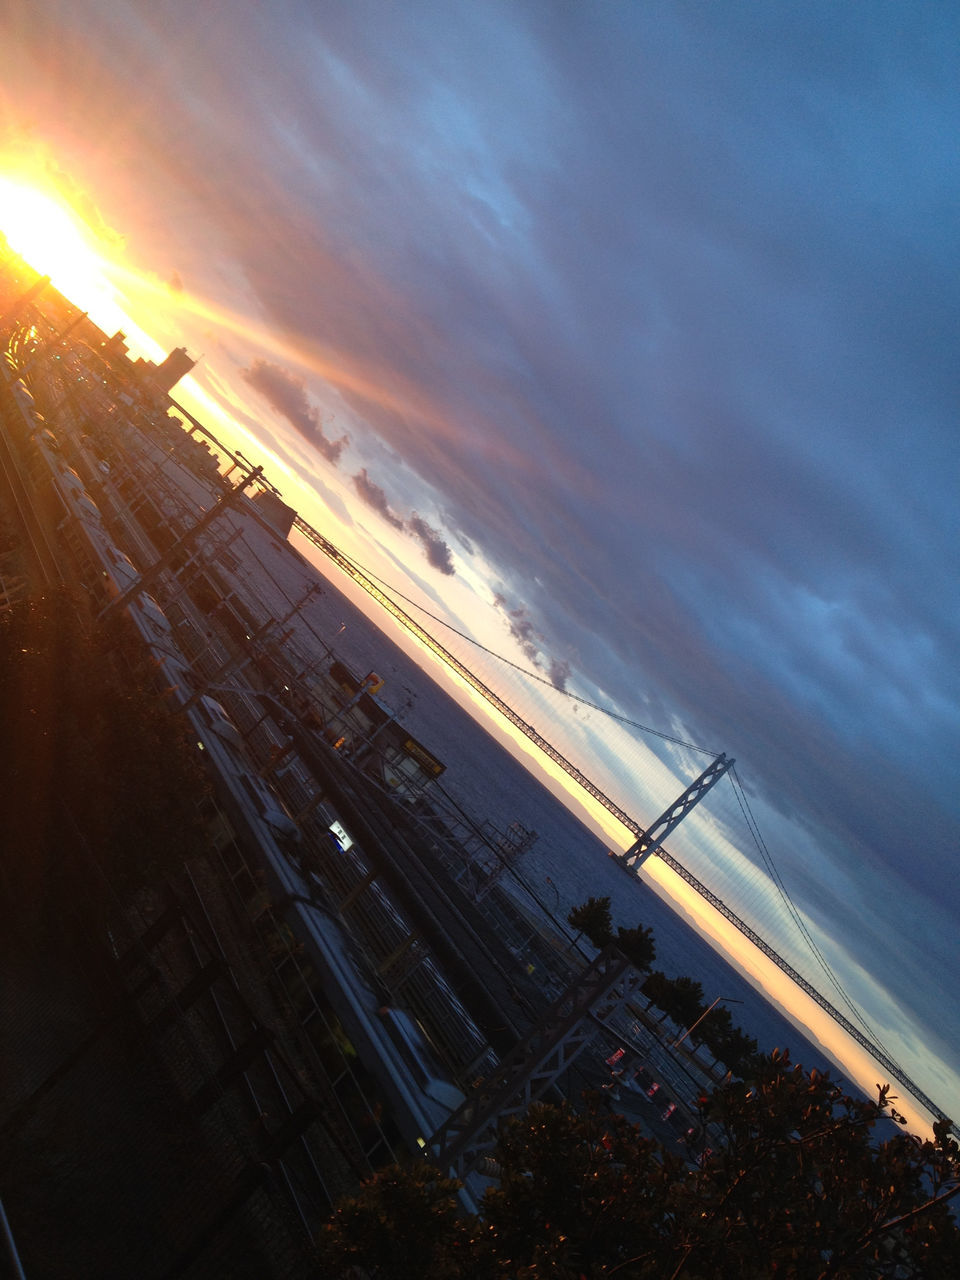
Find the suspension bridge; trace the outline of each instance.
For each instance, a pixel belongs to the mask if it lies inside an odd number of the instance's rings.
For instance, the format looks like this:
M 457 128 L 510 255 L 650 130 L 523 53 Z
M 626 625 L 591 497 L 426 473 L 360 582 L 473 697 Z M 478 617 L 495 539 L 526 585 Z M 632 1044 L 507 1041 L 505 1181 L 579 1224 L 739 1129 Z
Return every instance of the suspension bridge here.
M 767 852 L 731 759 L 720 753 L 653 824 L 644 825 L 545 736 L 503 696 L 399 602 L 406 598 L 387 588 L 299 514 L 293 514 L 293 527 L 445 667 L 463 686 L 474 693 L 554 764 L 588 797 L 609 814 L 635 839 L 625 851 L 611 855 L 624 872 L 635 877 L 650 858 L 657 857 L 793 982 L 932 1115 L 944 1119 L 945 1113 L 887 1052 L 837 978 L 810 933 Z M 844 1014 L 783 952 L 786 935 L 781 927 L 780 950 L 723 897 L 664 847 L 663 843 L 712 788 L 725 776 L 730 778 L 750 834 L 760 852 L 766 871 L 755 869 L 787 910 L 787 928 L 799 942 L 803 957 L 810 958 L 853 1015 Z M 234 467 L 251 473 L 252 465 L 236 457 L 181 405 L 173 403 L 192 425 L 232 459 Z M 615 719 L 681 747 L 704 750 L 678 738 L 614 715 Z M 552 682 L 505 659 L 498 659 L 543 686 Z M 476 643 L 435 616 L 422 612 L 433 624 L 444 627 L 471 645 Z M 262 475 L 249 476 L 257 485 L 277 492 Z M 581 698 L 581 702 L 608 715 L 604 708 Z
M 736 777 L 733 760 L 720 753 L 654 823 L 644 826 L 540 732 L 503 697 L 399 603 L 395 596 L 302 517 L 296 514 L 293 526 L 463 683 L 527 739 L 587 795 L 617 820 L 635 839 L 627 851 L 611 855 L 626 873 L 635 877 L 648 859 L 656 856 L 742 934 L 876 1060 L 883 1070 L 934 1116 L 944 1118 L 944 1113 L 908 1075 L 869 1031 L 858 1009 L 852 1004 L 814 942 L 766 854 L 769 871 L 788 912 L 792 927 L 801 935 L 806 949 L 864 1026 L 858 1026 L 720 896 L 664 848 L 663 843 L 706 794 L 726 775 L 732 775 L 742 809 L 748 803 Z M 756 840 L 755 825 L 747 808 L 744 812 Z

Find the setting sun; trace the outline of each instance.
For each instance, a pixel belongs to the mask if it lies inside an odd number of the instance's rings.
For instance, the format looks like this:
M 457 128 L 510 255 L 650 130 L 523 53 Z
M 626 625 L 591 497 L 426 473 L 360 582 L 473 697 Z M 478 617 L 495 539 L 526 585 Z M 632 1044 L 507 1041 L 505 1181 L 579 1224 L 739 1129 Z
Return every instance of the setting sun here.
M 125 299 L 110 278 L 110 272 L 121 268 L 102 253 L 94 235 L 79 216 L 60 200 L 25 182 L 0 175 L 0 229 L 13 249 L 35 270 L 49 277 L 54 287 L 74 304 L 88 313 L 91 319 L 109 334 L 121 328 L 142 354 L 154 359 L 163 354 L 161 347 L 132 320 Z
M 91 290 L 100 291 L 108 287 L 104 279 L 101 260 L 75 216 L 55 200 L 40 191 L 0 177 L 0 226 L 12 248 L 36 270 L 50 277 L 55 287 L 69 297 L 79 299 L 83 305 Z

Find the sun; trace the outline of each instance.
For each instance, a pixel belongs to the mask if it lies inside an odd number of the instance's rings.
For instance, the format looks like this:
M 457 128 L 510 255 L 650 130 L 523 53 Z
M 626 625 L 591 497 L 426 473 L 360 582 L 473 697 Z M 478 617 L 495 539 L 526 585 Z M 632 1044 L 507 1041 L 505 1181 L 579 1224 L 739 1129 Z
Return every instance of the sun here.
M 85 305 L 83 296 L 105 287 L 102 259 L 79 221 L 66 207 L 37 189 L 0 177 L 0 227 L 13 249 L 34 269 L 49 277 L 56 288 L 79 305 Z
M 0 229 L 13 249 L 36 271 L 49 277 L 54 287 L 72 303 L 88 314 L 93 321 L 108 334 L 120 329 L 133 336 L 140 353 L 154 359 L 161 351 L 160 346 L 140 330 L 129 314 L 125 299 L 118 293 L 109 272 L 118 266 L 103 255 L 96 239 L 84 222 L 66 204 L 36 187 L 9 177 L 0 176 Z

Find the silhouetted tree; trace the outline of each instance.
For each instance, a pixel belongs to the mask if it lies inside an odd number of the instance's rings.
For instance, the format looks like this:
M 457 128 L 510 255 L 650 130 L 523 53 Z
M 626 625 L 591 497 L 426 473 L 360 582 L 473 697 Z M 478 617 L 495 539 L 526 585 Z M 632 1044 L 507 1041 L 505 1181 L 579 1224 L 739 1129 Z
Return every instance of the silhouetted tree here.
M 641 1135 L 637 1127 L 599 1107 L 579 1116 L 570 1107 L 536 1105 L 502 1131 L 498 1143 L 499 1185 L 485 1193 L 478 1216 L 456 1214 L 451 1183 L 418 1165 L 381 1174 L 337 1211 L 319 1237 L 322 1273 L 333 1278 L 362 1275 L 367 1280 L 502 1280 L 521 1276 L 529 1280 L 768 1280 L 775 1275 L 800 1280 L 874 1280 L 881 1276 L 954 1280 L 960 1235 L 949 1201 L 960 1192 L 960 1161 L 946 1121 L 937 1125 L 933 1142 L 900 1133 L 883 1141 L 875 1135 L 880 1120 L 899 1119 L 884 1086 L 873 1103 L 850 1098 L 824 1074 L 795 1067 L 784 1053 L 762 1059 L 760 1076 L 753 1084 L 728 1083 L 701 1101 L 714 1148 L 695 1162 Z
M 582 934 L 586 934 L 595 947 L 602 948 L 613 940 L 610 898 L 607 896 L 600 898 L 591 897 L 571 910 L 567 918 L 569 924 L 578 931 L 576 942 Z
M 481 1247 L 476 1240 L 475 1222 L 461 1218 L 456 1194 L 459 1184 L 423 1160 L 404 1167 L 392 1166 L 377 1173 L 358 1195 L 341 1199 L 333 1219 L 319 1235 L 320 1275 L 359 1274 L 388 1277 L 392 1280 L 452 1280 L 456 1277 L 479 1276 Z
M 642 972 L 649 970 L 656 957 L 656 949 L 652 929 L 639 926 L 627 929 L 621 926 L 617 930 L 616 944 L 633 966 Z
M 700 983 L 688 977 L 667 978 L 661 971 L 653 971 L 644 981 L 642 989 L 649 999 L 668 1016 L 681 1026 L 688 1026 L 696 1021 L 703 1011 L 703 990 Z
M 697 981 L 687 976 L 680 976 L 672 980 L 670 997 L 672 1018 L 681 1025 L 691 1025 L 704 1012 L 704 997 L 702 985 Z
M 720 1061 L 734 1074 L 743 1078 L 747 1078 L 756 1071 L 758 1056 L 758 1047 L 756 1039 L 745 1033 L 741 1028 L 734 1026 L 717 1035 L 711 1032 L 705 1042 L 716 1060 Z
M 690 1039 L 695 1043 L 705 1043 L 709 1048 L 715 1043 L 723 1041 L 724 1036 L 729 1035 L 733 1028 L 733 1021 L 731 1012 L 725 1005 L 715 1004 L 713 1008 L 699 1019 L 697 1027 L 690 1032 Z
M 661 1023 L 668 1015 L 663 1003 L 669 998 L 666 994 L 670 981 L 663 971 L 655 970 L 646 975 L 640 988 L 646 996 L 648 1001 L 647 1007 L 656 1006 L 661 1012 Z
M 704 1043 L 716 1061 L 720 1061 L 734 1074 L 745 1077 L 756 1064 L 758 1048 L 756 1040 L 734 1024 L 730 1010 L 721 1005 L 716 1005 L 703 1019 L 692 1033 L 691 1038 L 697 1043 Z

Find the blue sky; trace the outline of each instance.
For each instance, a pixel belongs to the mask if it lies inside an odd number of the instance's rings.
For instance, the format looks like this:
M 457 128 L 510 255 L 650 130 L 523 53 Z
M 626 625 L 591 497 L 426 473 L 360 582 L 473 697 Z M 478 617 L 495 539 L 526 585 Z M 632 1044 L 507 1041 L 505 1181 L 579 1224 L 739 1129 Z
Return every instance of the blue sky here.
M 184 313 L 164 339 L 202 353 L 201 385 L 295 477 L 328 503 L 330 518 L 438 605 L 633 715 L 735 754 L 783 876 L 825 937 L 837 938 L 881 988 L 864 992 L 920 1082 L 933 1056 L 960 1071 L 960 1004 L 952 981 L 958 928 L 958 471 L 958 10 L 949 4 L 583 3 L 221 3 L 13 0 L 0 23 L 0 140 L 8 164 L 40 156 L 48 179 L 126 241 L 127 264 L 156 278 L 170 305 L 201 298 L 208 314 Z M 960 1084 L 938 1067 L 929 1091 L 960 1113 Z

